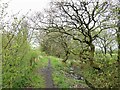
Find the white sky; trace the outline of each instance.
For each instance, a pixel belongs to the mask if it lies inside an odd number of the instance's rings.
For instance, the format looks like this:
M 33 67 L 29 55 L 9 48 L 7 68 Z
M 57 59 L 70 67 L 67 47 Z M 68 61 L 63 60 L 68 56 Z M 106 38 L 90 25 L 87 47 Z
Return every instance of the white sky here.
M 33 11 L 43 11 L 44 9 L 44 8 L 48 7 L 49 3 L 51 0 L 2 0 L 4 2 L 9 2 L 7 1 L 11 2 L 9 3 L 8 12 L 12 14 L 12 13 L 16 13 L 20 11 L 23 13 L 25 13 L 29 11 L 31 9 Z
M 43 9 L 49 6 L 49 2 L 52 0 L 1 0 L 4 2 L 9 2 L 7 1 L 11 2 L 9 4 L 8 12 L 12 14 L 16 13 L 20 11 L 23 13 L 25 13 L 29 11 L 31 9 L 33 11 L 43 11 Z M 116 2 L 118 0 L 109 0 L 112 1 Z
M 42 12 L 43 10 L 49 6 L 49 2 L 52 0 L 0 0 L 0 2 L 5 3 L 9 2 L 8 5 L 7 12 L 9 16 L 10 14 L 10 16 L 15 14 L 19 12 L 20 10 L 20 16 L 21 14 L 24 15 L 31 9 L 32 12 L 31 13 L 37 12 L 38 11 Z M 10 18 L 5 19 L 7 20 Z M 32 45 L 35 46 L 37 45 Z

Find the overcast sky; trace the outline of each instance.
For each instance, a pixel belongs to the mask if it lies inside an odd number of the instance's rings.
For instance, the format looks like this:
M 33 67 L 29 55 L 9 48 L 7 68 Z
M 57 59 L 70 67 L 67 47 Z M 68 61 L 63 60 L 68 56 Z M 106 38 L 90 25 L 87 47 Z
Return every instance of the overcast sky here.
M 22 13 L 29 11 L 31 9 L 33 11 L 41 11 L 48 6 L 49 6 L 49 2 L 52 0 L 1 0 L 4 2 L 9 2 L 7 1 L 11 2 L 9 4 L 9 9 L 8 7 L 9 12 L 13 13 L 17 12 L 21 10 L 21 12 L 24 12 Z M 115 2 L 119 0 L 111 0 L 109 1 L 114 1 Z
M 25 13 L 29 11 L 31 9 L 33 11 L 43 11 L 45 7 L 46 8 L 49 4 L 49 3 L 51 0 L 1 0 L 4 2 L 8 2 L 9 1 L 9 5 L 8 9 L 9 13 L 15 13 L 21 11 L 21 13 Z

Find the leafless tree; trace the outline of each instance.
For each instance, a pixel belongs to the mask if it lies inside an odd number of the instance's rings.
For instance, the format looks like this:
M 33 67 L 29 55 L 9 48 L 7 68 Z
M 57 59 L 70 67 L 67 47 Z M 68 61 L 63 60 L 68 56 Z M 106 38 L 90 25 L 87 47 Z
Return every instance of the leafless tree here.
M 95 0 L 89 1 L 76 0 L 74 1 L 70 0 L 66 1 L 68 0 L 64 1 L 56 1 L 51 3 L 51 5 L 50 10 L 46 11 L 48 13 L 44 16 L 44 20 L 40 21 L 45 24 L 47 32 L 59 32 L 63 34 L 65 34 L 69 36 L 74 40 L 78 41 L 78 42 L 87 44 L 89 48 L 90 56 L 90 61 L 91 65 L 93 64 L 95 48 L 95 44 L 94 46 L 93 42 L 103 30 L 110 28 L 110 27 L 107 22 L 108 22 L 110 17 L 109 14 L 108 9 L 109 5 L 106 0 L 106 2 L 94 1 Z
M 101 33 L 95 41 L 96 46 L 98 46 L 102 52 L 102 53 L 106 55 L 107 53 L 111 53 L 110 54 L 112 57 L 113 50 L 117 48 L 116 44 L 117 45 L 116 39 L 115 41 L 116 36 L 116 32 L 114 32 L 110 30 L 105 30 L 105 31 Z

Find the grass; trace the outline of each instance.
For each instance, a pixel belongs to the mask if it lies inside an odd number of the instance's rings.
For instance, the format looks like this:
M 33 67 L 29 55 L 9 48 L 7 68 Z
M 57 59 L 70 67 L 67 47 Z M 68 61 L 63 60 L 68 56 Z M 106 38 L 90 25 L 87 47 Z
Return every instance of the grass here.
M 84 87 L 86 86 L 84 82 L 84 81 L 79 80 L 75 80 L 73 77 L 69 77 L 71 76 L 66 74 L 68 74 L 67 71 L 68 73 L 70 69 L 71 68 L 67 66 L 70 66 L 66 64 L 61 61 L 61 59 L 51 56 L 48 56 L 44 53 L 40 53 L 39 58 L 38 56 L 37 68 L 41 69 L 47 66 L 48 64 L 48 59 L 52 60 L 51 61 L 52 69 L 53 73 L 52 73 L 54 84 L 56 87 L 61 88 L 72 88 L 76 85 L 80 85 Z M 40 83 L 43 84 L 45 83 Z
M 37 72 L 40 70 L 44 68 L 48 65 L 48 61 L 50 58 L 51 62 L 52 70 L 52 75 L 55 87 L 60 88 L 72 88 L 87 87 L 87 86 L 83 80 L 77 80 L 72 77 L 71 76 L 69 72 L 70 71 L 71 61 L 74 61 L 72 60 L 68 60 L 68 63 L 64 63 L 63 64 L 62 59 L 52 56 L 49 56 L 42 52 L 40 52 L 38 57 L 36 63 L 34 70 L 33 71 L 35 72 L 31 72 L 30 76 L 27 77 L 31 77 L 32 82 L 32 86 L 35 88 L 45 88 L 45 81 L 44 76 Z M 111 83 L 110 81 L 112 76 L 109 75 L 113 75 L 112 72 L 114 73 L 113 70 L 114 67 L 113 64 L 115 62 L 116 58 L 116 56 L 115 56 L 112 58 L 108 56 L 106 57 L 101 57 L 101 54 L 99 58 L 99 56 L 94 57 L 97 58 L 95 62 L 99 65 L 100 65 L 101 68 L 105 70 L 104 71 L 106 75 L 105 75 L 102 73 L 99 74 L 99 73 L 91 68 L 90 67 L 90 66 L 85 64 L 85 65 L 82 66 L 87 68 L 82 70 L 78 68 L 76 73 L 80 73 L 84 74 L 85 78 L 86 78 L 91 82 L 97 87 L 102 86 L 102 87 L 109 82 Z M 103 86 L 100 84 L 102 84 L 101 81 L 104 81 L 104 84 Z M 75 62 L 75 66 L 76 64 L 79 68 L 78 61 L 77 64 Z M 106 87 L 107 87 L 107 85 L 105 86 Z M 110 78 L 107 78 L 108 77 Z M 77 87 L 78 86 L 80 87 Z

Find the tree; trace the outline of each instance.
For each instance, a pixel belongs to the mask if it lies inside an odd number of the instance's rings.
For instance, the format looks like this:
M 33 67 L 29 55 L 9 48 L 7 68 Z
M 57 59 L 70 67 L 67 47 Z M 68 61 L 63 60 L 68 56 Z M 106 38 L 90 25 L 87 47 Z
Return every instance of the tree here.
M 60 58 L 61 57 L 62 58 L 66 58 L 64 59 L 65 61 L 67 57 L 68 58 L 69 55 L 68 42 L 71 41 L 67 39 L 69 38 L 65 36 L 67 35 L 62 35 L 62 34 L 58 32 L 56 33 L 52 33 L 46 34 L 46 35 L 43 40 L 42 45 L 42 47 L 41 47 L 43 51 L 45 51 L 47 54 L 59 57 Z
M 118 79 L 119 77 L 120 73 L 119 74 L 120 66 L 120 6 L 119 8 L 120 4 L 120 0 L 117 0 L 115 4 L 114 3 L 112 7 L 112 11 L 113 17 L 112 18 L 114 21 L 115 22 L 113 26 L 114 26 L 114 28 L 116 31 L 117 38 L 116 36 L 117 40 L 116 38 L 117 44 L 117 50 L 118 48 L 117 55 L 117 61 L 118 73 Z M 118 80 L 118 84 L 119 82 L 118 86 L 120 86 L 120 84 L 119 79 Z
M 4 3 L 0 0 L 0 89 L 2 89 L 2 31 L 4 27 L 4 25 L 5 25 L 3 21 L 6 16 L 7 13 L 6 12 L 7 6 L 8 8 L 8 3 Z
M 110 28 L 110 27 L 107 23 L 110 17 L 108 12 L 107 9 L 109 6 L 110 5 L 106 2 L 104 2 L 100 3 L 99 1 L 95 2 L 89 1 L 83 1 L 79 0 L 75 1 L 70 0 L 72 1 L 58 1 L 52 2 L 51 8 L 48 12 L 48 15 L 46 15 L 45 19 L 41 21 L 43 23 L 47 25 L 45 30 L 47 30 L 51 33 L 52 32 L 59 32 L 63 34 L 65 34 L 69 36 L 74 40 L 78 41 L 80 43 L 84 43 L 88 46 L 88 50 L 90 54 L 89 56 L 89 60 L 91 65 L 94 65 L 93 61 L 94 61 L 95 44 L 94 46 L 93 42 L 103 30 Z
M 22 17 L 22 19 L 13 18 L 15 19 L 13 21 L 9 23 L 9 26 L 6 25 L 5 28 L 1 29 L 3 30 L 2 35 L 2 71 L 3 69 L 2 76 L 3 82 L 2 86 L 5 88 L 20 87 L 25 87 L 26 85 L 27 79 L 30 83 L 30 77 L 27 77 L 27 74 L 28 76 L 31 69 L 30 66 L 31 61 L 30 63 L 30 61 L 34 56 L 35 55 L 31 54 L 31 50 L 28 39 L 29 35 L 29 31 L 27 21 L 26 22 L 25 17 Z M 9 81 L 8 79 L 9 77 Z
M 118 22 L 117 26 L 118 28 L 117 33 L 117 37 L 118 47 L 118 73 L 119 71 L 120 69 L 120 7 L 117 7 L 118 17 Z M 120 5 L 120 0 L 119 0 L 118 5 Z M 118 78 L 119 85 L 120 87 L 120 82 Z M 119 77 L 120 74 L 120 73 L 119 73 L 118 74 Z
M 118 47 L 118 62 L 120 59 L 120 7 L 117 7 L 118 15 L 118 22 L 117 26 L 118 28 L 117 35 Z M 119 2 L 120 4 L 120 1 Z M 119 5 L 119 4 L 118 3 L 118 5 Z
M 112 57 L 113 50 L 116 49 L 116 45 L 117 45 L 115 38 L 116 38 L 116 32 L 115 32 L 111 30 L 106 30 L 102 32 L 101 32 L 98 37 L 95 41 L 96 46 L 97 46 L 101 49 L 102 53 L 106 55 L 108 52 L 111 56 Z
M 114 58 L 98 57 L 94 57 L 95 47 L 96 44 L 93 42 L 99 38 L 104 41 L 105 54 L 106 52 L 107 44 L 112 42 L 112 40 L 107 38 L 103 35 L 102 37 L 102 35 L 106 30 L 109 31 L 113 26 L 110 25 L 109 19 L 111 18 L 111 14 L 108 2 L 92 1 L 88 0 L 88 3 L 87 1 L 79 0 L 71 1 L 73 0 L 67 0 L 63 1 L 58 1 L 52 2 L 50 9 L 46 11 L 46 12 L 43 18 L 42 17 L 37 15 L 38 20 L 35 18 L 33 22 L 35 22 L 36 27 L 32 27 L 32 28 L 36 28 L 38 30 L 43 30 L 47 33 L 49 38 L 45 40 L 45 42 L 43 46 L 45 46 L 44 50 L 49 51 L 57 52 L 54 51 L 63 48 L 58 46 L 64 45 L 63 46 L 63 47 L 66 52 L 66 57 L 64 61 L 65 62 L 67 61 L 69 53 L 72 53 L 77 56 L 78 54 L 80 57 L 79 62 L 75 62 L 79 64 L 79 66 L 81 65 L 81 61 L 84 60 L 84 62 L 82 62 L 84 69 L 82 67 L 82 73 L 86 80 L 90 82 L 88 86 L 92 86 L 101 87 L 112 87 L 117 86 L 116 81 L 116 76 L 117 70 L 114 63 L 111 66 L 111 61 L 109 60 Z M 69 43 L 68 42 L 70 38 L 70 42 L 73 42 L 73 44 Z M 79 72 L 80 71 L 80 67 L 78 71 Z M 60 33 L 57 35 L 55 34 Z M 114 70 L 111 69 L 115 68 L 114 69 Z M 37 22 L 34 21 L 39 21 Z M 115 63 L 115 58 L 114 61 Z M 112 82 L 110 81 L 113 80 Z

